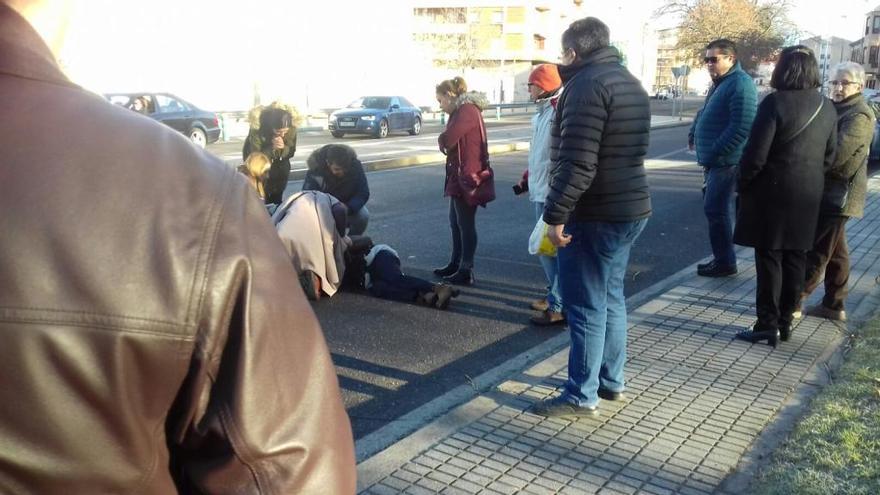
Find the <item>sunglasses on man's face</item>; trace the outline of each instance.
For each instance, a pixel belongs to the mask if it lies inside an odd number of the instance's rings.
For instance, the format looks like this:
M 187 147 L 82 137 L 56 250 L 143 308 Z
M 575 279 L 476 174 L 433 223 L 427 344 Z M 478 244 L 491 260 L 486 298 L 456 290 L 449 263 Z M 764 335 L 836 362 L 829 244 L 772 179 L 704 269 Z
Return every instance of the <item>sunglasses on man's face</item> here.
M 704 57 L 704 62 L 708 64 L 708 63 L 717 64 L 720 58 L 719 56 L 710 56 L 708 57 Z

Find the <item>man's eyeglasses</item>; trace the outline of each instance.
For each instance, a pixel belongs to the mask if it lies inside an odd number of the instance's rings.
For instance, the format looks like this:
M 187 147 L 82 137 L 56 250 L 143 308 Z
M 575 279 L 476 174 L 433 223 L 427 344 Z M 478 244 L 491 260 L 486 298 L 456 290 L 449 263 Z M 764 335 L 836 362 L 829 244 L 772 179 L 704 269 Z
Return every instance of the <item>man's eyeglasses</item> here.
M 707 56 L 709 57 L 704 57 L 704 63 L 710 63 L 714 64 L 718 63 L 718 62 L 720 58 L 719 56 Z
M 840 86 L 845 88 L 850 85 L 856 84 L 860 84 L 858 82 L 842 80 L 832 80 L 828 82 L 828 83 L 830 87 L 835 87 Z

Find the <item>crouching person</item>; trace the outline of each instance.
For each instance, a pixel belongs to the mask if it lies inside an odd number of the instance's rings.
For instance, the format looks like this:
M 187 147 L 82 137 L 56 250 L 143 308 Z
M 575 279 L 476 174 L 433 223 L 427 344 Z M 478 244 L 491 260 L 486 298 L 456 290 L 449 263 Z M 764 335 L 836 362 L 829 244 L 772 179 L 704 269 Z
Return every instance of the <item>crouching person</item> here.
M 346 219 L 345 205 L 329 194 L 316 191 L 305 191 L 291 195 L 273 215 L 272 220 L 295 269 L 307 297 L 312 300 L 318 300 L 322 295 L 331 296 L 335 294 L 341 284 L 345 269 L 344 255 L 346 250 L 351 244 L 350 238 L 344 235 Z
M 369 212 L 365 206 L 370 196 L 368 184 L 364 169 L 354 150 L 348 146 L 337 144 L 329 144 L 315 150 L 309 157 L 307 161 L 308 170 L 304 179 L 302 191 L 312 190 L 319 191 L 332 195 L 346 206 L 348 218 L 348 235 L 362 235 L 366 230 L 369 219 Z
M 380 298 L 429 306 L 442 310 L 446 310 L 451 299 L 459 295 L 459 291 L 446 284 L 435 284 L 420 278 L 406 275 L 402 272 L 399 255 L 392 248 L 384 244 L 378 244 L 373 247 L 366 256 L 366 278 L 365 285 L 372 295 Z

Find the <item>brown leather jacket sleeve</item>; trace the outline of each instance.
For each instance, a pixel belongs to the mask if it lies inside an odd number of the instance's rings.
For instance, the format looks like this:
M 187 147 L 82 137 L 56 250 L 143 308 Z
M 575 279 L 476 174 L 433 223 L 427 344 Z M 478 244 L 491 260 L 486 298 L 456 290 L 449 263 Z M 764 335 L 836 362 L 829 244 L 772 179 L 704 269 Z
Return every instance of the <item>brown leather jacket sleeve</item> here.
M 352 432 L 341 399 L 336 375 L 320 327 L 297 282 L 296 276 L 262 205 L 240 177 L 234 176 L 228 183 L 228 197 L 206 215 L 217 215 L 205 234 L 213 238 L 201 258 L 205 275 L 200 297 L 198 331 L 191 366 L 167 425 L 173 470 L 179 485 L 199 493 L 224 494 L 330 494 L 354 494 L 356 476 Z

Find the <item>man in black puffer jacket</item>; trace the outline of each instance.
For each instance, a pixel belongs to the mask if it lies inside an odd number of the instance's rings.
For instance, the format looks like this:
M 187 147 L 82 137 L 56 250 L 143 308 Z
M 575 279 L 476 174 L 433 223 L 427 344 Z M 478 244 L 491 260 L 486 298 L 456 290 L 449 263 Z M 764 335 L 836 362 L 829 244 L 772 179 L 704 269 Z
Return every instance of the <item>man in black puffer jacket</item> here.
M 649 98 L 639 81 L 622 66 L 619 52 L 609 45 L 609 28 L 597 18 L 589 17 L 573 22 L 562 36 L 562 66 L 560 70 L 564 89 L 558 101 L 556 117 L 551 133 L 551 153 L 552 167 L 550 189 L 545 205 L 544 220 L 550 225 L 549 238 L 557 247 L 564 308 L 572 336 L 567 383 L 561 395 L 535 404 L 532 411 L 545 416 L 577 416 L 595 414 L 600 397 L 609 400 L 621 399 L 624 388 L 623 368 L 626 357 L 626 313 L 623 284 L 631 246 L 644 227 L 652 210 L 644 159 L 649 145 L 650 113 Z

